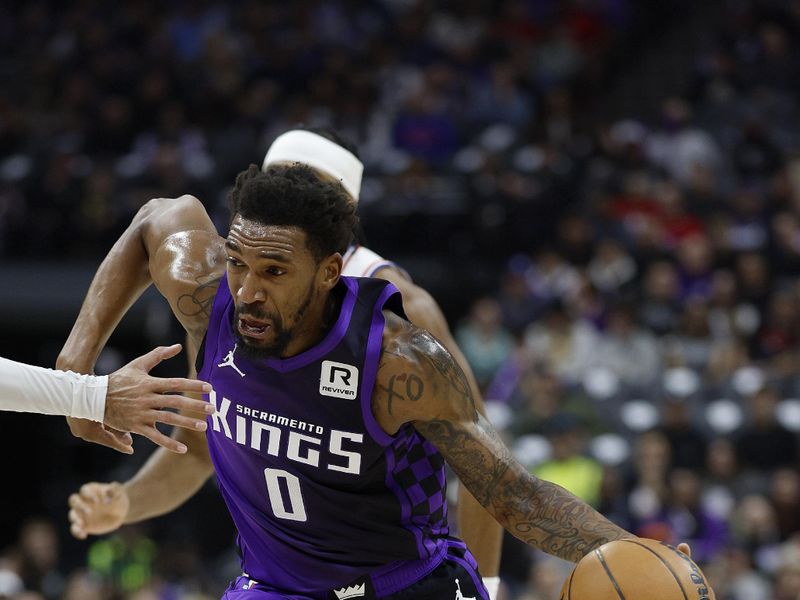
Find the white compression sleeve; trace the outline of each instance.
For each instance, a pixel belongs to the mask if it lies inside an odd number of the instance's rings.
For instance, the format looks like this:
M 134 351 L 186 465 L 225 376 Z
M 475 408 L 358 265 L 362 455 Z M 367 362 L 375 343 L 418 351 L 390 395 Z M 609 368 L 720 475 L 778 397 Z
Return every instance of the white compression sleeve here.
M 68 371 L 53 370 L 0 358 L 0 410 L 70 416 L 101 422 L 104 418 L 106 393 L 108 384 L 108 376 L 82 375 Z

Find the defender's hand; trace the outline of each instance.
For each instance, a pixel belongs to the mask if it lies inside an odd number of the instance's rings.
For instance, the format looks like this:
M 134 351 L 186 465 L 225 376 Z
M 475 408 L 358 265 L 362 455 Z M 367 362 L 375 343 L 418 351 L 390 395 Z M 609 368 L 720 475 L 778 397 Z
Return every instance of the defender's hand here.
M 133 454 L 132 440 L 132 436 L 128 433 L 115 430 L 100 423 L 90 420 L 67 417 L 67 422 L 71 432 L 74 436 L 89 442 L 100 444 L 126 454 Z
M 158 445 L 177 453 L 186 453 L 186 446 L 158 431 L 155 426 L 156 422 L 199 431 L 207 429 L 205 420 L 184 416 L 161 409 L 170 408 L 207 414 L 213 413 L 213 406 L 207 402 L 169 393 L 171 392 L 208 393 L 212 388 L 205 382 L 180 378 L 158 378 L 148 375 L 149 371 L 162 361 L 178 354 L 181 349 L 180 343 L 169 347 L 159 347 L 131 362 L 109 376 L 104 424 L 116 430 L 133 432 L 145 436 Z M 111 446 L 125 452 L 121 447 Z M 122 442 L 118 437 L 114 440 Z
M 115 482 L 110 484 L 96 483 L 89 483 L 82 486 L 79 493 L 70 495 L 68 502 L 70 509 L 68 515 L 70 523 L 70 531 L 75 538 L 84 539 L 89 535 L 99 535 L 114 531 L 122 525 L 128 512 L 130 503 L 128 496 L 123 486 Z

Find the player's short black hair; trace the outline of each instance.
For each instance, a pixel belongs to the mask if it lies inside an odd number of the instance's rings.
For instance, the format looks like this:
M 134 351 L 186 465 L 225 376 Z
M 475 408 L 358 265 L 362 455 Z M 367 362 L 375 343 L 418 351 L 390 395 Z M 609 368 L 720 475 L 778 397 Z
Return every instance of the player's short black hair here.
M 326 127 L 301 127 L 298 128 L 321 136 L 333 142 L 347 150 L 357 158 L 360 160 L 356 144 L 350 139 L 342 135 L 332 128 Z
M 352 232 L 358 221 L 354 204 L 340 182 L 321 180 L 313 169 L 299 162 L 290 165 L 274 164 L 263 171 L 255 164 L 238 174 L 235 184 L 228 197 L 232 221 L 237 214 L 246 219 L 269 225 L 296 226 L 306 232 L 309 249 L 318 261 L 336 252 L 344 253 L 352 237 Z

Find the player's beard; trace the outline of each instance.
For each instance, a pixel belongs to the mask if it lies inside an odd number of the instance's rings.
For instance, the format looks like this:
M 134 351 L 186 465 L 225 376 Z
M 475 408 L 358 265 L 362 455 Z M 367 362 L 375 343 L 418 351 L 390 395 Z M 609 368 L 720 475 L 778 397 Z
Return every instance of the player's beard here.
M 293 321 L 295 325 L 290 328 L 285 328 L 282 317 L 278 314 L 270 314 L 255 307 L 249 307 L 237 304 L 234 315 L 233 331 L 237 341 L 237 347 L 246 358 L 254 360 L 262 360 L 272 358 L 280 358 L 285 352 L 290 342 L 294 339 L 295 333 L 305 314 L 311 302 L 314 290 L 312 285 L 295 313 Z M 248 316 L 260 320 L 266 320 L 270 322 L 270 328 L 274 334 L 271 341 L 261 343 L 241 334 L 238 327 L 239 319 Z

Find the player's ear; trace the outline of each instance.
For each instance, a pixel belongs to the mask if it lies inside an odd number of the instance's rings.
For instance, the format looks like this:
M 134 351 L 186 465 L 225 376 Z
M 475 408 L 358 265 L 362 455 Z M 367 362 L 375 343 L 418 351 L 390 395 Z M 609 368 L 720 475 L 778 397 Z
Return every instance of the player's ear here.
M 330 290 L 335 286 L 341 276 L 343 265 L 342 255 L 338 253 L 334 253 L 323 260 L 318 272 L 319 282 L 321 288 Z

